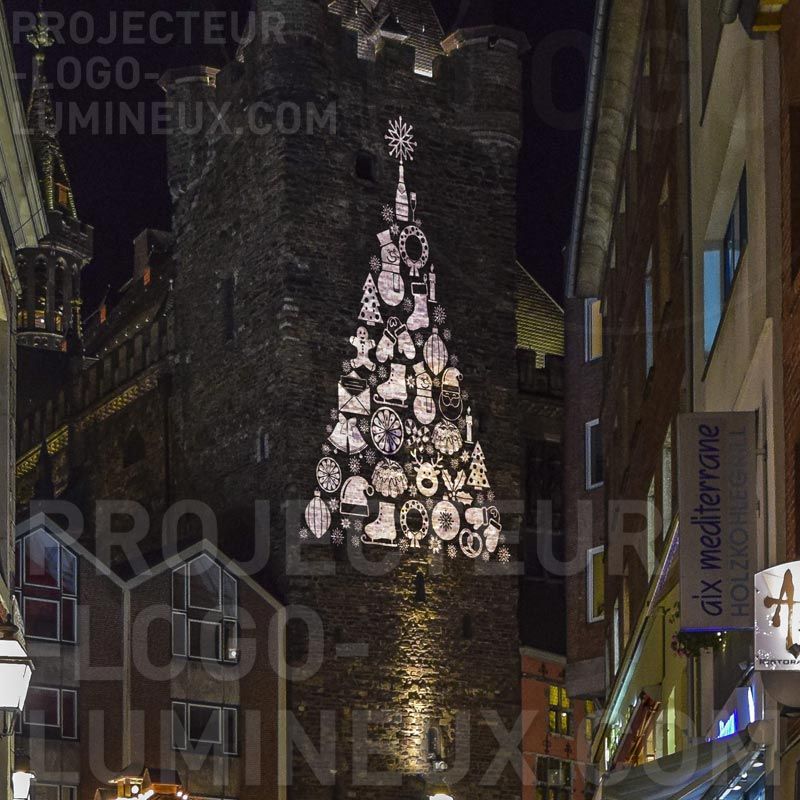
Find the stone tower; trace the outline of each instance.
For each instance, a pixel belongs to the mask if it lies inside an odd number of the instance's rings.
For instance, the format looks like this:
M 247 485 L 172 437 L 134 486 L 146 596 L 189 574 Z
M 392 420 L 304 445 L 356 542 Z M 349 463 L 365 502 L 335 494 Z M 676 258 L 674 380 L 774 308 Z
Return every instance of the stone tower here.
M 55 41 L 44 21 L 45 15 L 40 11 L 38 27 L 28 37 L 35 51 L 32 87 L 27 111 L 28 123 L 44 206 L 47 215 L 49 232 L 37 247 L 21 250 L 17 260 L 17 271 L 23 288 L 18 310 L 18 341 L 20 345 L 55 351 L 65 350 L 67 335 L 70 331 L 79 337 L 81 333 L 81 272 L 93 253 L 93 229 L 79 220 L 65 159 L 58 139 L 56 114 L 51 90 L 45 71 L 45 52 Z
M 173 112 L 168 151 L 178 266 L 175 291 L 177 365 L 172 410 L 180 443 L 174 458 L 180 477 L 179 496 L 201 500 L 215 511 L 223 549 L 246 560 L 269 534 L 253 524 L 255 500 L 270 501 L 270 561 L 258 574 L 305 620 L 288 626 L 288 655 L 293 670 L 286 699 L 292 743 L 288 797 L 299 800 L 324 797 L 414 798 L 431 795 L 443 784 L 457 800 L 497 800 L 520 796 L 520 782 L 513 766 L 491 771 L 500 738 L 520 716 L 516 572 L 507 566 L 410 550 L 387 566 L 386 551 L 333 547 L 327 536 L 312 545 L 297 538 L 331 411 L 358 310 L 384 204 L 396 198 L 399 171 L 386 146 L 387 125 L 400 116 L 413 123 L 419 151 L 405 173 L 432 243 L 431 257 L 461 356 L 463 383 L 480 403 L 477 424 L 510 548 L 515 550 L 521 457 L 517 433 L 515 342 L 515 189 L 520 130 L 520 52 L 526 45 L 516 33 L 490 26 L 459 30 L 445 38 L 430 4 L 408 0 L 257 0 L 258 25 L 235 61 L 220 72 L 204 66 L 169 72 L 161 81 Z M 309 759 L 309 745 L 322 754 Z

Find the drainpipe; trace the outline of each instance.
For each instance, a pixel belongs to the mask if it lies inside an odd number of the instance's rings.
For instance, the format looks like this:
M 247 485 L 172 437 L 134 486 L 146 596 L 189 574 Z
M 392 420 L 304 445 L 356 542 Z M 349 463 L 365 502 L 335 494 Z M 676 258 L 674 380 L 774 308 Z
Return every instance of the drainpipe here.
M 584 117 L 578 175 L 571 233 L 567 254 L 567 268 L 565 296 L 569 298 L 574 296 L 578 257 L 590 178 L 590 169 L 595 127 L 600 94 L 600 87 L 605 45 L 605 35 L 608 13 L 608 0 L 598 0 L 595 17 L 587 79 L 587 92 Z
M 694 263 L 692 169 L 692 158 L 690 90 L 689 31 L 689 3 L 683 3 L 684 27 L 683 37 L 684 59 L 684 71 L 682 90 L 682 100 L 684 112 L 685 139 L 684 146 L 686 190 L 686 235 L 684 239 L 684 270 L 685 320 L 686 332 L 684 345 L 687 370 L 688 411 L 694 411 L 695 401 L 694 371 L 695 367 L 694 352 L 695 348 L 694 333 L 694 277 L 697 269 Z

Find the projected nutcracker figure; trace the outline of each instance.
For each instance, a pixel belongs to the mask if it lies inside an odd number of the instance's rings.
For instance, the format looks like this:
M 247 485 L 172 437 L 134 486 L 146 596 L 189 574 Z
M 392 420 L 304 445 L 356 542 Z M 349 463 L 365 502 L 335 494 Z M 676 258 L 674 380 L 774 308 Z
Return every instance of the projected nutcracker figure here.
M 337 404 L 330 412 L 331 419 L 316 470 L 316 485 L 311 492 L 300 537 L 329 537 L 334 544 L 361 547 L 382 546 L 404 550 L 428 547 L 456 559 L 459 553 L 471 559 L 510 561 L 480 442 L 472 443 L 471 417 L 474 400 L 467 406 L 458 359 L 453 353 L 445 308 L 438 303 L 447 274 L 434 273 L 429 242 L 421 221 L 409 212 L 405 201 L 414 178 L 405 168 L 417 149 L 413 127 L 400 118 L 390 124 L 386 138 L 390 153 L 400 164 L 395 203 L 382 205 L 377 251 L 370 254 L 371 271 L 380 273 L 377 285 L 368 270 L 363 287 L 360 308 L 355 310 L 352 329 L 342 332 L 343 342 L 358 349 L 354 359 L 350 348 L 338 386 Z

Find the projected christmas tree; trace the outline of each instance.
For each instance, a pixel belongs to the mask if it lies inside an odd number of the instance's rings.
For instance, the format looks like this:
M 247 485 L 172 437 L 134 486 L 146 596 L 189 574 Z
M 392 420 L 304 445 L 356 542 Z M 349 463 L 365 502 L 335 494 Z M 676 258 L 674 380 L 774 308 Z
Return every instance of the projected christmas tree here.
M 417 146 L 412 126 L 400 119 L 391 123 L 386 137 L 391 155 L 399 161 L 399 177 L 394 203 L 382 206 L 383 229 L 377 233 L 377 247 L 362 289 L 360 308 L 354 315 L 354 327 L 326 437 L 316 471 L 317 486 L 304 514 L 306 526 L 299 531 L 302 538 L 329 536 L 334 545 L 360 547 L 382 546 L 405 550 L 430 547 L 435 554 L 445 549 L 448 556 L 510 561 L 481 443 L 477 440 L 471 402 L 461 385 L 463 378 L 452 350 L 446 310 L 437 297 L 437 275 L 421 220 L 417 219 L 417 196 L 406 187 L 405 164 L 412 161 Z

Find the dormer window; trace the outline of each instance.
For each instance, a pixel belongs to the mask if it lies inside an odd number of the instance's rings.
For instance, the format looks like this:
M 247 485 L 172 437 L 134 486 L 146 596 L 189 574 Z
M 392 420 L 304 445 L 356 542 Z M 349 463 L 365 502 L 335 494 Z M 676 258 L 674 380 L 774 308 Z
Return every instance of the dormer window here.
M 40 529 L 19 540 L 17 550 L 17 599 L 22 612 L 27 638 L 72 643 L 77 642 L 77 557 L 45 531 Z
M 172 574 L 172 655 L 198 659 L 236 663 L 238 659 L 238 584 L 236 579 L 208 556 L 203 554 L 174 570 Z

